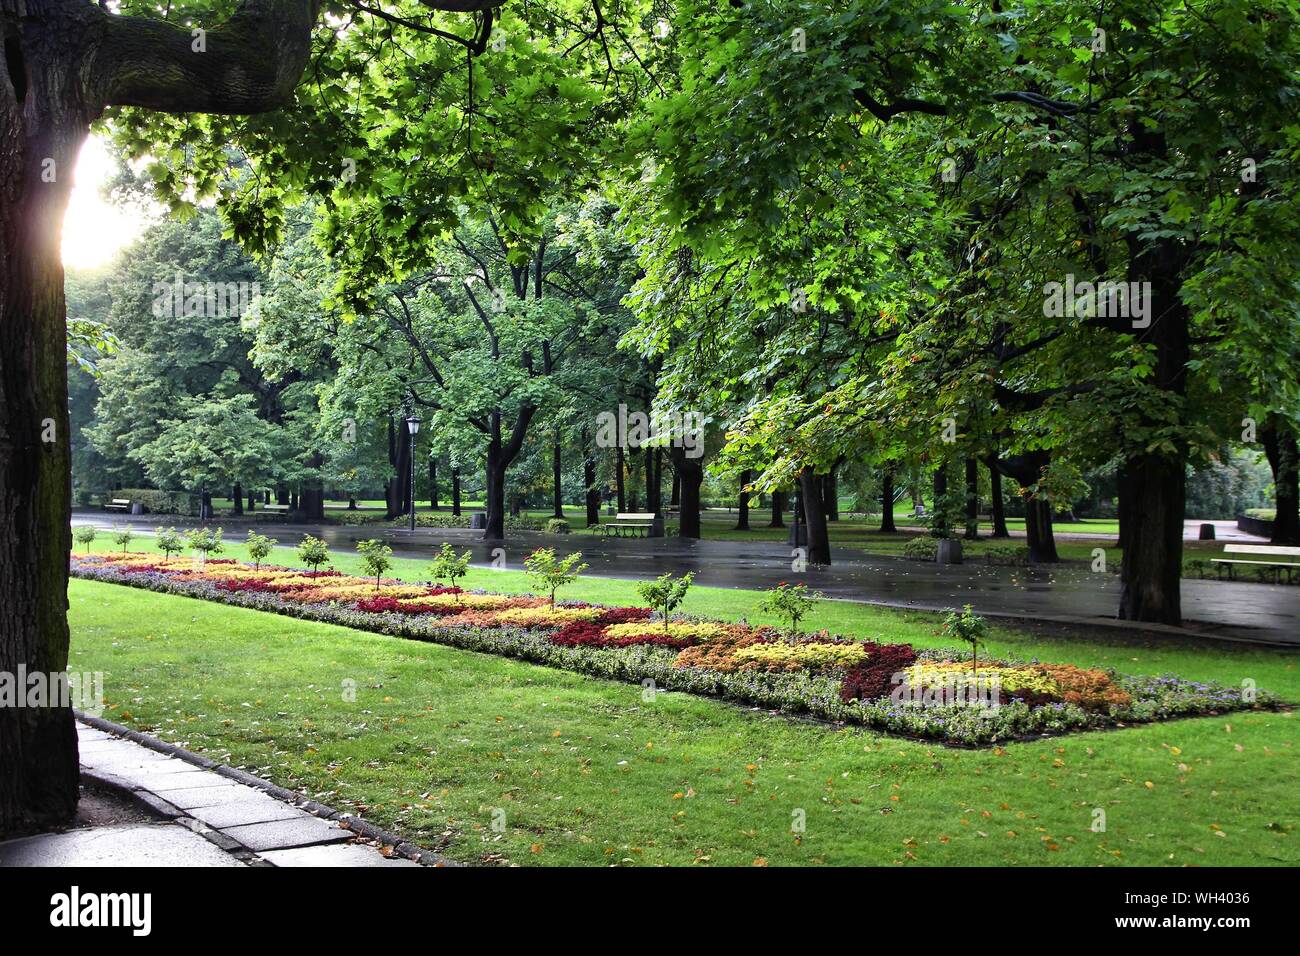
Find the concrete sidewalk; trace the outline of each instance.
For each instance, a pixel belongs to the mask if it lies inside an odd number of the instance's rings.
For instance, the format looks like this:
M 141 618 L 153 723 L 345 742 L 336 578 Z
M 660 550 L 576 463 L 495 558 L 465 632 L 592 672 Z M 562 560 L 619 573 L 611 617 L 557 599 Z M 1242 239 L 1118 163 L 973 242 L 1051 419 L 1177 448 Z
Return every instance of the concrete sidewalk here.
M 0 843 L 0 866 L 157 867 L 217 866 L 334 867 L 419 867 L 414 860 L 382 854 L 378 846 L 359 841 L 358 833 L 230 776 L 78 722 L 78 737 L 83 778 L 96 781 L 148 808 L 152 821 L 42 834 Z

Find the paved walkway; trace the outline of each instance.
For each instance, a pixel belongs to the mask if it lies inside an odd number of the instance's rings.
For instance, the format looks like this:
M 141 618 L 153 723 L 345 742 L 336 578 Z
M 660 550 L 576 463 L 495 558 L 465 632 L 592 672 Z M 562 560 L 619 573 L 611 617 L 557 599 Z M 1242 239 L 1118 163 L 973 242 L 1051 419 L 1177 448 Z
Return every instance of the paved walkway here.
M 159 867 L 268 865 L 278 867 L 324 866 L 363 867 L 419 867 L 412 859 L 385 857 L 376 846 L 358 841 L 358 834 L 250 785 L 79 722 L 78 731 L 82 775 L 107 782 L 117 791 L 132 794 L 137 802 L 148 806 L 157 822 L 86 828 L 33 836 L 0 843 L 0 866 L 142 866 Z
M 791 549 L 781 542 L 696 540 L 673 537 L 645 539 L 511 532 L 505 542 L 483 542 L 481 532 L 464 529 L 418 529 L 414 532 L 382 527 L 259 523 L 259 530 L 287 543 L 309 533 L 323 538 L 336 550 L 354 551 L 357 541 L 381 537 L 402 557 L 429 557 L 444 540 L 472 551 L 477 566 L 492 567 L 495 558 L 508 569 L 521 569 L 524 556 L 539 545 L 563 550 L 581 550 L 591 575 L 634 580 L 693 570 L 698 585 L 762 590 L 788 579 L 804 580 L 832 598 L 922 610 L 940 610 L 969 603 L 986 616 L 1029 619 L 1133 630 L 1136 625 L 1115 618 L 1119 597 L 1119 576 L 1072 567 L 1009 568 L 973 562 L 955 567 L 841 548 L 833 550 L 833 566 L 796 571 L 791 567 Z M 1300 647 L 1300 587 L 1255 583 L 1189 579 L 1182 581 L 1184 628 L 1140 625 L 1136 629 L 1249 642 Z M 113 516 L 75 513 L 73 522 L 111 528 Z M 150 533 L 158 520 L 138 517 L 129 521 L 140 532 Z

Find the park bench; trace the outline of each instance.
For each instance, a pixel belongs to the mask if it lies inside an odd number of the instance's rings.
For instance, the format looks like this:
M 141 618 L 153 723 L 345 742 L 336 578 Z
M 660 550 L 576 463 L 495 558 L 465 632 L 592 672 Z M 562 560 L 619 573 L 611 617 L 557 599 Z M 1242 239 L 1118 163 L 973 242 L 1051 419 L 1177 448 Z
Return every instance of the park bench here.
M 616 514 L 615 520 L 602 525 L 606 538 L 612 533 L 623 537 L 625 533 L 634 535 L 640 533 L 647 537 L 652 536 L 656 523 L 656 517 L 654 513 L 625 513 L 621 512 Z
M 285 504 L 263 504 L 260 509 L 264 512 L 288 514 L 290 506 Z
M 104 505 L 106 510 L 115 511 L 121 511 L 126 512 L 130 510 L 131 502 L 129 499 L 113 499 Z
M 1235 577 L 1234 572 L 1237 566 L 1254 566 L 1257 570 L 1272 569 L 1275 582 L 1280 583 L 1282 570 L 1286 571 L 1288 583 L 1291 583 L 1293 570 L 1300 567 L 1300 547 L 1293 547 L 1270 545 L 1250 545 L 1226 544 L 1223 553 L 1252 556 L 1234 559 L 1226 558 L 1212 558 L 1212 564 L 1216 566 L 1221 578 L 1224 567 L 1228 570 L 1230 579 Z

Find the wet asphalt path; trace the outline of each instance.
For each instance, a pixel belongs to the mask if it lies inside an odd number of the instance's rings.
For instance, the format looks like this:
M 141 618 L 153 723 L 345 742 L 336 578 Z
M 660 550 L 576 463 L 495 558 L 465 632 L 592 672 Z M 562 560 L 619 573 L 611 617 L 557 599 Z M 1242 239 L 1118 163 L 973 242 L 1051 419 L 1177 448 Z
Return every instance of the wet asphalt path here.
M 511 532 L 504 542 L 483 542 L 481 532 L 464 529 L 418 529 L 414 532 L 378 526 L 363 527 L 256 522 L 257 529 L 288 544 L 309 533 L 322 538 L 337 550 L 354 550 L 358 541 L 379 537 L 389 543 L 398 557 L 427 558 L 445 541 L 472 551 L 475 565 L 487 567 L 503 559 L 506 569 L 522 569 L 522 560 L 533 548 L 551 546 L 562 552 L 581 550 L 592 575 L 631 580 L 694 571 L 697 585 L 761 590 L 783 581 L 803 581 L 832 598 L 923 610 L 939 610 L 969 603 L 986 615 L 1130 629 L 1133 625 L 1114 619 L 1119 595 L 1118 575 L 1073 568 L 1008 568 L 976 562 L 945 566 L 845 549 L 833 551 L 831 567 L 795 570 L 790 546 L 771 541 L 737 542 L 668 538 L 646 539 Z M 1300 647 L 1300 586 L 1184 579 L 1182 596 L 1185 627 L 1181 629 L 1144 625 L 1149 630 Z M 130 518 L 87 512 L 74 514 L 73 523 L 108 528 L 126 523 L 143 532 L 151 532 L 159 521 L 148 516 Z M 222 519 L 229 540 L 243 538 L 248 520 Z

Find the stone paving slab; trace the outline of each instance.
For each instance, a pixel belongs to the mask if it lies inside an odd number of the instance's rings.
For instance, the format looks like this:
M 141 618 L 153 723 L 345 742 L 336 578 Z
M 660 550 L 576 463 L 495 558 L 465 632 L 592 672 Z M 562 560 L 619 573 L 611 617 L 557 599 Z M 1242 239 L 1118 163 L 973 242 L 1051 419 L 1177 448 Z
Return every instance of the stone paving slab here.
M 153 823 L 106 826 L 43 834 L 0 843 L 0 867 L 52 866 L 238 867 L 262 860 L 275 866 L 352 867 L 419 866 L 409 859 L 384 857 L 373 845 L 352 843 L 357 834 L 253 787 L 126 739 L 77 723 L 83 770 L 111 786 L 134 788 L 136 798 L 175 817 Z
M 276 866 L 312 867 L 420 867 L 414 861 L 398 857 L 387 858 L 372 847 L 358 844 L 336 844 L 266 851 L 260 854 L 262 858 Z
M 231 804 L 255 799 L 263 794 L 251 788 L 236 784 L 232 781 L 227 781 L 221 785 L 208 787 L 187 788 L 167 791 L 159 796 L 178 807 L 188 811 L 200 808 Z
M 141 824 L 74 830 L 57 834 L 46 834 L 0 843 L 0 867 L 53 867 L 76 866 L 117 867 L 124 866 L 176 867 L 238 867 L 244 864 L 203 837 L 175 824 Z
M 146 777 L 148 789 L 163 795 L 174 790 L 203 788 L 223 786 L 238 786 L 235 781 L 214 772 L 191 767 L 189 771 L 171 772 L 154 777 Z
M 328 821 L 301 812 L 299 818 L 222 828 L 221 832 L 259 853 L 266 850 L 288 849 L 326 843 L 343 842 L 354 838 L 355 834 Z
M 244 825 L 294 819 L 302 816 L 304 812 L 268 796 L 260 800 L 251 798 L 237 802 L 205 807 L 192 808 L 185 812 L 192 817 L 215 829 L 221 829 Z

